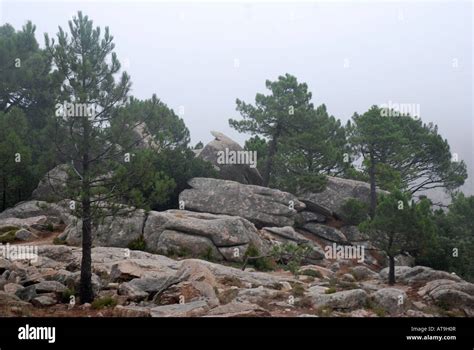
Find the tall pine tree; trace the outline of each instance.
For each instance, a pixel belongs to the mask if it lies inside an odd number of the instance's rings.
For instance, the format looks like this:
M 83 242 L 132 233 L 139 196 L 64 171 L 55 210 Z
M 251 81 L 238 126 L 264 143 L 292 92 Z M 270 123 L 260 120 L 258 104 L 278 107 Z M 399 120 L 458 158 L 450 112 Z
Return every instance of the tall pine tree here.
M 46 47 L 57 71 L 64 79 L 61 87 L 63 103 L 57 105 L 57 117 L 58 129 L 67 130 L 67 136 L 56 141 L 63 157 L 68 160 L 79 187 L 79 192 L 70 199 L 78 202 L 75 213 L 82 221 L 82 251 L 80 289 L 80 298 L 83 303 L 92 301 L 94 297 L 91 280 L 91 254 L 93 221 L 96 215 L 103 215 L 101 209 L 105 203 L 110 203 L 120 195 L 115 189 L 111 176 L 131 155 L 126 147 L 118 146 L 119 142 L 111 131 L 110 126 L 116 108 L 125 103 L 130 87 L 130 77 L 124 72 L 115 80 L 120 71 L 120 64 L 114 51 L 113 38 L 106 26 L 103 36 L 99 27 L 94 28 L 93 23 L 88 17 L 79 12 L 69 23 L 70 36 L 60 27 L 56 42 L 46 37 Z
M 274 166 L 274 161 L 280 139 L 288 135 L 294 130 L 298 120 L 304 117 L 313 111 L 313 106 L 311 102 L 311 94 L 308 90 L 307 84 L 298 82 L 297 78 L 287 73 L 285 76 L 279 76 L 277 81 L 266 81 L 266 87 L 272 92 L 268 95 L 257 93 L 255 100 L 255 105 L 248 104 L 238 99 L 236 101 L 237 109 L 241 114 L 244 120 L 239 120 L 229 119 L 230 126 L 241 132 L 248 133 L 265 137 L 268 141 L 264 170 L 262 175 L 263 179 L 263 185 L 268 187 Z

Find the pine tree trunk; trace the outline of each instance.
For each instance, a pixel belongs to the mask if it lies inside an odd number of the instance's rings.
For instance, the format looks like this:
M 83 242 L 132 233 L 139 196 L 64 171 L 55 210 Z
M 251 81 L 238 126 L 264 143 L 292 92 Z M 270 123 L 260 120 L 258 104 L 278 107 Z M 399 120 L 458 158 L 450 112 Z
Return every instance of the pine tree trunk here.
M 263 185 L 264 187 L 268 187 L 273 166 L 273 160 L 275 153 L 276 155 L 277 148 L 277 144 L 281 131 L 280 127 L 278 125 L 276 131 L 276 132 L 269 144 L 268 152 L 265 166 L 263 176 L 262 174 L 263 181 Z
M 90 303 L 94 298 L 92 287 L 92 273 L 91 250 L 92 246 L 91 221 L 90 199 L 88 200 L 84 198 L 82 202 L 83 209 L 82 222 L 82 253 L 81 270 L 80 291 L 80 295 L 81 303 Z
M 375 169 L 375 161 L 373 153 L 371 151 L 370 162 L 369 174 L 370 180 L 370 201 L 369 214 L 372 219 L 374 219 L 377 202 L 376 184 Z
M 89 303 L 93 301 L 94 297 L 92 287 L 92 263 L 91 259 L 92 239 L 91 197 L 90 192 L 89 155 L 89 128 L 88 121 L 84 121 L 84 148 L 82 164 L 83 168 L 82 193 L 82 255 L 81 268 L 80 295 L 81 303 Z
M 389 256 L 389 279 L 388 284 L 390 285 L 394 285 L 395 283 L 395 260 L 393 256 Z

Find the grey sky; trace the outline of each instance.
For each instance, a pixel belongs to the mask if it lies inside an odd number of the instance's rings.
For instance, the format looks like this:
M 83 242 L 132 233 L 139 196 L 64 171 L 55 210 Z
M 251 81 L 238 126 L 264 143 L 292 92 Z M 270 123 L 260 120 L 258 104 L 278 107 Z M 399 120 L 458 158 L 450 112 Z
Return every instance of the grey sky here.
M 240 117 L 235 110 L 236 97 L 251 102 L 257 92 L 265 92 L 265 81 L 288 72 L 309 85 L 315 105 L 325 103 L 330 113 L 346 122 L 355 111 L 362 113 L 372 105 L 393 102 L 419 105 L 422 120 L 437 123 L 441 134 L 449 140 L 452 150 L 468 163 L 470 178 L 465 190 L 474 194 L 473 110 L 472 67 L 473 2 L 378 2 L 348 3 L 344 2 L 282 3 L 176 3 L 123 1 L 119 2 L 57 2 L 0 0 L 0 23 L 8 22 L 18 29 L 29 19 L 37 26 L 37 39 L 42 45 L 44 31 L 54 36 L 59 25 L 67 29 L 67 22 L 80 9 L 102 27 L 108 25 L 115 38 L 117 54 L 132 78 L 134 96 L 148 99 L 153 93 L 177 112 L 184 106 L 184 119 L 191 132 L 193 144 L 200 140 L 205 143 L 212 139 L 209 130 L 220 130 L 242 143 L 248 136 L 239 134 L 228 127 L 228 117 Z

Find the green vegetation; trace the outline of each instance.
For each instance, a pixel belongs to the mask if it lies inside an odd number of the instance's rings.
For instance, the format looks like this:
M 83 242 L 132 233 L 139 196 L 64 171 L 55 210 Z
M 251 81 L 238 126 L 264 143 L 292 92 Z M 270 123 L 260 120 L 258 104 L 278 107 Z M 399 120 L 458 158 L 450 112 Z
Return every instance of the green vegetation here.
M 334 310 L 330 307 L 321 307 L 317 309 L 315 313 L 316 313 L 317 316 L 322 317 L 330 317 L 332 313 Z
M 100 298 L 93 301 L 91 305 L 92 308 L 96 310 L 100 310 L 101 309 L 110 307 L 114 307 L 117 305 L 117 301 L 113 298 L 109 296 L 101 298 Z
M 4 244 L 9 243 L 11 243 L 15 241 L 15 235 L 17 231 L 16 229 L 14 230 L 8 231 L 0 235 L 0 243 Z
M 0 212 L 28 198 L 44 174 L 58 164 L 71 164 L 66 198 L 78 198 L 75 214 L 82 220 L 83 253 L 80 296 L 83 302 L 93 301 L 91 278 L 91 252 L 94 223 L 103 221 L 107 211 L 96 203 L 122 203 L 144 210 L 164 210 L 178 207 L 178 196 L 192 177 L 219 177 L 211 164 L 195 157 L 185 121 L 155 95 L 143 100 L 130 96 L 131 79 L 122 69 L 108 28 L 101 29 L 80 12 L 70 21 L 67 30 L 60 28 L 54 40 L 45 36 L 45 45 L 40 47 L 35 36 L 36 27 L 29 21 L 20 31 L 7 24 L 0 26 L 0 69 L 2 76 L 0 93 Z M 408 253 L 417 259 L 415 263 L 453 272 L 470 281 L 474 281 L 474 197 L 455 192 L 467 179 L 466 164 L 452 155 L 449 144 L 438 132 L 437 126 L 417 118 L 374 106 L 361 114 L 356 113 L 345 126 L 328 111 L 324 104 L 314 105 L 308 85 L 288 73 L 264 82 L 269 94 L 257 93 L 253 104 L 236 99 L 236 108 L 242 120 L 230 119 L 229 124 L 237 131 L 250 134 L 244 149 L 257 151 L 258 163 L 265 185 L 299 194 L 306 191 L 320 192 L 327 184 L 327 174 L 370 182 L 370 205 L 350 198 L 342 207 L 344 224 L 356 225 L 369 235 L 373 244 L 388 255 L 390 263 L 389 283 L 395 283 L 393 269 L 395 255 Z M 245 254 L 244 268 L 248 264 L 260 271 L 268 271 L 280 266 L 296 275 L 310 248 L 304 245 L 284 244 L 276 247 L 265 256 L 251 243 Z M 442 188 L 452 194 L 452 202 L 446 210 L 434 210 L 429 198 L 415 197 L 426 189 Z M 59 113 L 62 103 L 93 104 L 98 112 L 94 117 Z M 0 232 L 0 243 L 13 243 L 17 227 L 3 227 Z M 130 249 L 146 250 L 145 241 L 141 238 L 129 244 Z M 187 249 L 181 248 L 169 254 L 184 257 L 192 255 Z M 321 279 L 316 271 L 304 270 L 300 274 Z M 378 196 L 377 187 L 390 191 L 390 195 Z M 201 258 L 215 260 L 210 248 Z M 330 288 L 350 288 L 351 284 L 334 284 Z M 200 149 L 205 145 L 199 141 L 193 149 Z M 46 230 L 54 231 L 54 225 L 48 223 Z M 56 237 L 53 244 L 66 244 Z
M 382 307 L 379 305 L 377 305 L 370 299 L 367 300 L 367 306 L 366 304 L 367 309 L 371 310 L 372 311 L 379 317 L 384 317 L 387 315 L 387 311 Z
M 55 237 L 53 240 L 53 244 L 56 245 L 67 245 L 67 242 L 65 240 L 58 237 Z
M 186 247 L 181 247 L 178 249 L 168 249 L 167 251 L 163 251 L 162 253 L 172 258 L 192 258 L 193 256 L 191 251 Z
M 357 225 L 364 221 L 368 218 L 369 209 L 367 204 L 358 200 L 354 198 L 349 198 L 344 204 L 341 209 L 343 218 L 343 220 L 349 224 L 353 225 Z
M 177 207 L 179 193 L 187 187 L 187 181 L 194 177 L 216 177 L 217 173 L 210 164 L 196 157 L 189 146 L 189 132 L 182 119 L 178 116 L 154 95 L 151 99 L 142 101 L 134 98 L 116 112 L 111 131 L 119 141 L 122 147 L 139 142 L 147 143 L 148 148 L 139 148 L 134 150 L 134 155 L 129 163 L 121 163 L 116 172 L 116 180 L 125 200 L 132 205 L 150 210 L 164 210 Z M 132 129 L 128 129 L 124 132 L 123 125 L 135 125 L 140 129 L 146 128 L 144 132 L 149 138 L 144 139 Z M 131 182 L 130 173 L 133 169 L 134 178 Z
M 275 269 L 276 265 L 274 261 L 271 256 L 262 256 L 259 250 L 254 244 L 250 243 L 244 255 L 244 268 L 246 267 L 247 263 L 252 266 L 259 271 L 271 271 Z
M 463 161 L 455 161 L 446 140 L 439 135 L 436 126 L 424 123 L 417 118 L 374 106 L 362 115 L 356 113 L 348 123 L 346 127 L 349 142 L 355 155 L 361 155 L 363 163 L 363 171 L 368 175 L 371 189 L 370 215 L 374 216 L 377 202 L 376 185 L 391 191 L 396 190 L 405 191 L 412 195 L 417 192 L 429 189 L 440 188 L 452 190 L 462 185 L 467 177 L 466 166 Z
M 420 252 L 416 257 L 416 264 L 431 266 L 434 268 L 449 271 L 453 271 L 458 275 L 467 280 L 474 281 L 474 261 L 471 254 L 474 250 L 474 196 L 467 197 L 460 192 L 452 196 L 452 202 L 447 211 L 439 210 L 435 211 L 432 218 L 436 228 L 436 234 L 424 243 Z
M 359 225 L 361 231 L 368 233 L 373 244 L 378 248 L 386 253 L 389 259 L 389 284 L 395 284 L 395 256 L 407 252 L 415 256 L 419 253 L 425 243 L 432 241 L 436 233 L 436 228 L 432 219 L 431 204 L 426 198 L 417 203 L 412 200 L 410 204 L 408 195 L 395 190 L 394 192 L 386 196 L 382 196 L 379 204 L 376 208 L 375 214 L 373 220 L 368 220 Z
M 244 119 L 240 121 L 231 119 L 229 121 L 230 126 L 241 132 L 247 132 L 255 135 L 259 135 L 269 140 L 266 149 L 266 157 L 262 175 L 264 187 L 269 185 L 274 166 L 275 159 L 281 139 L 292 134 L 300 118 L 305 118 L 308 113 L 314 108 L 311 102 L 310 104 L 311 96 L 306 83 L 298 83 L 297 78 L 287 73 L 285 76 L 280 76 L 277 81 L 266 80 L 266 88 L 272 92 L 268 96 L 258 93 L 255 98 L 255 105 L 248 104 L 238 99 L 236 101 L 237 106 L 236 109 L 240 112 Z
M 209 261 L 211 262 L 216 260 L 216 256 L 215 258 L 214 253 L 212 247 L 208 247 L 206 250 L 199 258 L 204 260 Z
M 304 296 L 305 292 L 305 290 L 304 286 L 300 283 L 293 283 L 292 286 L 292 292 L 291 290 L 292 295 L 296 297 L 300 297 Z
M 54 166 L 57 160 L 54 151 L 52 120 L 54 103 L 59 94 L 59 82 L 56 75 L 51 72 L 51 61 L 46 50 L 41 49 L 35 37 L 36 28 L 31 22 L 27 22 L 20 31 L 16 31 L 10 24 L 0 25 L 0 71 L 2 75 L 0 93 L 0 212 L 20 201 L 28 199 L 43 174 Z
M 74 288 L 69 288 L 62 292 L 61 297 L 61 302 L 64 303 L 70 303 L 71 299 L 71 296 L 75 296 L 76 294 L 76 292 Z
M 428 198 L 422 198 L 417 202 L 411 199 L 409 194 L 394 190 L 390 195 L 382 196 L 376 210 L 374 218 L 366 220 L 359 225 L 360 230 L 369 234 L 370 239 L 373 244 L 389 256 L 389 283 L 395 283 L 394 268 L 394 257 L 399 254 L 408 253 L 415 258 L 417 265 L 429 266 L 438 269 L 453 272 L 465 279 L 470 281 L 474 280 L 474 263 L 471 258 L 471 253 L 474 249 L 474 238 L 472 234 L 474 230 L 474 196 L 467 197 L 460 193 L 453 194 L 451 205 L 445 210 L 433 210 L 431 202 Z
M 301 264 L 304 259 L 310 252 L 312 248 L 310 246 L 303 244 L 298 245 L 294 243 L 286 243 L 272 247 L 272 251 L 271 254 L 275 261 L 291 272 L 296 276 L 298 275 L 298 271 L 300 270 Z
M 293 192 L 299 192 L 309 189 L 314 191 L 323 189 L 325 185 L 325 178 L 323 174 L 341 174 L 348 163 L 344 163 L 344 154 L 346 150 L 346 140 L 344 128 L 337 119 L 327 113 L 326 106 L 322 105 L 315 109 L 310 101 L 312 96 L 308 89 L 307 84 L 298 82 L 295 76 L 287 74 L 279 77 L 277 81 L 266 81 L 266 88 L 271 91 L 269 95 L 257 94 L 255 98 L 255 105 L 248 104 L 238 99 L 236 103 L 243 120 L 229 119 L 230 126 L 241 132 L 249 133 L 255 136 L 248 140 L 245 145 L 246 150 L 257 151 L 259 162 L 259 169 L 262 173 L 265 187 L 269 185 Z
M 15 231 L 15 232 L 20 229 L 19 228 L 15 226 L 5 226 L 1 228 L 0 229 L 0 234 L 6 233 L 11 231 Z
M 301 275 L 309 276 L 317 278 L 323 278 L 323 277 L 320 271 L 310 269 L 305 269 L 299 272 L 300 276 Z
M 146 243 L 143 237 L 142 236 L 130 242 L 127 247 L 131 250 L 135 250 L 146 251 Z

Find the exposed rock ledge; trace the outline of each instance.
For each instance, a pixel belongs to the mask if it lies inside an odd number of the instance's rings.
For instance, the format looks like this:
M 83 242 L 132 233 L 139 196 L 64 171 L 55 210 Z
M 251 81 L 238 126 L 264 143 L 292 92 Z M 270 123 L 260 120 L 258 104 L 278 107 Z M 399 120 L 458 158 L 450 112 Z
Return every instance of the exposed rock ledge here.
M 278 190 L 259 186 L 249 185 L 243 185 L 237 182 L 231 181 L 208 178 L 193 178 L 188 182 L 191 188 L 181 192 L 179 199 L 184 205 L 187 210 L 217 214 L 233 215 L 242 217 L 254 223 L 257 227 L 270 226 L 293 226 L 297 212 L 304 209 L 305 205 L 292 194 Z
M 115 307 L 107 309 L 108 315 L 153 317 L 212 316 L 232 317 L 239 316 L 335 316 L 372 317 L 384 315 L 405 316 L 444 316 L 447 312 L 468 316 L 473 314 L 474 285 L 461 280 L 437 279 L 425 283 L 419 278 L 420 287 L 408 287 L 402 284 L 389 287 L 374 273 L 360 266 L 348 267 L 347 271 L 353 271 L 357 279 L 347 283 L 347 273 L 335 272 L 316 266 L 302 266 L 299 278 L 281 270 L 266 273 L 240 269 L 196 259 L 175 260 L 159 255 L 138 251 L 127 251 L 121 248 L 97 247 L 92 250 L 93 285 L 97 298 L 112 298 L 119 304 Z M 60 312 L 64 315 L 88 309 L 88 305 L 69 305 L 69 299 L 64 297 L 65 293 L 78 289 L 81 248 L 56 245 L 38 246 L 38 257 L 37 261 L 9 260 L 0 258 L 0 308 L 8 315 L 56 315 Z M 426 275 L 426 268 L 416 266 L 412 271 L 420 271 Z M 439 271 L 432 270 L 427 273 L 431 276 L 440 276 Z

